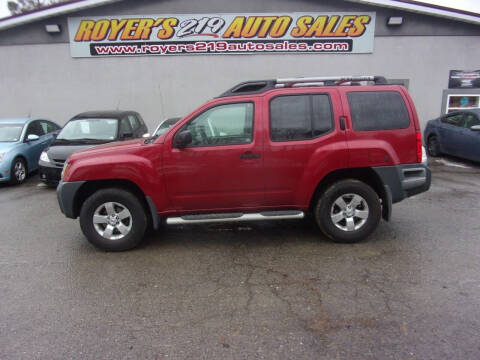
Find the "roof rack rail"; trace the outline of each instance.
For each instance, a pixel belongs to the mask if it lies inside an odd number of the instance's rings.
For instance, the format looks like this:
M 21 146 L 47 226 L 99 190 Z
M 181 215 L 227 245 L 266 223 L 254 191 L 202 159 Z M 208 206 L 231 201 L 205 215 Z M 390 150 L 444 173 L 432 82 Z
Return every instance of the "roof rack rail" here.
M 236 85 L 223 93 L 217 97 L 222 97 L 243 95 L 258 94 L 276 88 L 308 86 L 332 86 L 350 83 L 350 85 L 360 85 L 360 82 L 372 82 L 376 85 L 384 85 L 388 84 L 387 80 L 382 76 L 332 76 L 328 77 L 311 77 L 289 78 L 282 78 L 274 80 L 260 80 L 243 82 Z
M 317 86 L 321 85 L 325 86 L 338 85 L 349 82 L 351 83 L 362 82 L 373 82 L 377 85 L 389 84 L 388 83 L 384 76 L 331 76 L 329 77 L 311 77 L 289 78 L 282 78 L 276 80 L 276 87 L 312 86 Z

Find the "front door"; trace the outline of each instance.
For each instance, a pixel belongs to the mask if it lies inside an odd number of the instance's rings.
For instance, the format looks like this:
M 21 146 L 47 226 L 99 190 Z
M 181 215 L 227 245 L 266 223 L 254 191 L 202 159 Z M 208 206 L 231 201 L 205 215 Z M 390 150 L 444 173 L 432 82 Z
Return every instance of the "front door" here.
M 260 117 L 261 107 L 251 101 L 241 102 L 225 103 L 208 107 L 189 121 L 166 140 L 164 158 L 164 169 L 167 191 L 171 202 L 176 210 L 187 211 L 232 210 L 260 206 L 263 201 L 264 190 L 263 169 L 262 139 L 259 135 L 261 126 Z M 175 143 L 175 135 L 185 130 L 191 131 L 193 142 L 184 148 L 179 148 Z

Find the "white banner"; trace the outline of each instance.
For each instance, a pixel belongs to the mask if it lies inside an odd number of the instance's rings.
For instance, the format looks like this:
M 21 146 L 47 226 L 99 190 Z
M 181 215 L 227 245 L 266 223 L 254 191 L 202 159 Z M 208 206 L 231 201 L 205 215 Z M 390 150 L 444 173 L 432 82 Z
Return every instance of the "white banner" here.
M 82 17 L 68 18 L 68 24 L 72 57 L 118 56 L 165 55 L 200 54 L 250 54 L 273 53 L 369 53 L 373 52 L 375 22 L 375 13 L 345 13 L 308 13 L 230 14 L 160 15 L 142 15 L 99 17 Z

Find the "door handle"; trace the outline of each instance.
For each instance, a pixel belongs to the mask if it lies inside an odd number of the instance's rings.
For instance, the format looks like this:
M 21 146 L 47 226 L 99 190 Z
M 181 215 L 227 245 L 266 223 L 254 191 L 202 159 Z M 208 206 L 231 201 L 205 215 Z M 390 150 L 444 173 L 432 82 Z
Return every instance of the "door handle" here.
M 246 152 L 246 153 L 240 155 L 240 159 L 258 159 L 262 156 L 259 154 L 255 154 L 250 152 Z
M 345 118 L 346 117 L 342 116 L 340 118 L 340 128 L 341 130 L 345 130 Z

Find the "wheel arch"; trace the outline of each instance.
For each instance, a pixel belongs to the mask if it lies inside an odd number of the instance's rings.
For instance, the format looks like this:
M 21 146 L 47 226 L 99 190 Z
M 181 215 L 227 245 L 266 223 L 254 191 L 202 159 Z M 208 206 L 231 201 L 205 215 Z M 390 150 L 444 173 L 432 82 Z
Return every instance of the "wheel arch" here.
M 94 193 L 99 190 L 109 188 L 119 188 L 130 192 L 137 196 L 145 208 L 146 213 L 151 215 L 149 207 L 146 198 L 146 196 L 142 190 L 137 184 L 132 181 L 123 179 L 106 179 L 104 180 L 94 180 L 85 182 L 79 189 L 75 195 L 73 204 L 74 216 L 77 217 L 79 216 L 82 206 L 86 199 Z
M 389 219 L 391 210 L 389 205 L 391 200 L 378 174 L 372 168 L 353 168 L 349 169 L 341 169 L 333 171 L 324 177 L 317 185 L 310 199 L 309 210 L 312 212 L 317 201 L 326 190 L 334 183 L 342 180 L 353 179 L 363 182 L 370 186 L 377 194 L 381 200 L 382 204 L 382 216 L 385 220 Z

